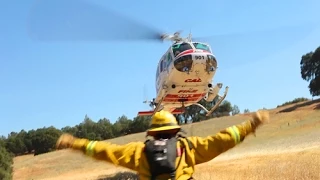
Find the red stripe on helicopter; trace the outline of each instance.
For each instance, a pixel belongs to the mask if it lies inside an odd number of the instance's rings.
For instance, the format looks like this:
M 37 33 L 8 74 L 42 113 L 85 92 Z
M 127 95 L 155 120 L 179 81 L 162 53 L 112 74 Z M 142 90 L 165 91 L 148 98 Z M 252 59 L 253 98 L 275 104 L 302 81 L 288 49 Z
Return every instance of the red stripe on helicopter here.
M 167 94 L 165 97 L 165 99 L 170 99 L 174 98 L 172 99 L 188 98 L 194 98 L 201 97 L 206 95 L 206 93 L 202 93 L 204 94 Z
M 141 116 L 145 116 L 152 115 L 154 111 L 141 111 L 137 113 L 139 114 L 137 115 Z
M 185 102 L 195 101 L 199 101 L 202 97 L 197 97 L 195 98 L 182 98 L 168 99 L 165 98 L 163 101 L 164 102 L 178 102 L 183 99 L 185 100 Z
M 147 116 L 152 115 L 154 111 L 140 111 L 139 113 L 138 111 L 138 116 Z M 180 114 L 184 112 L 183 110 L 179 109 L 174 109 L 174 110 L 170 112 L 173 114 Z
M 181 57 L 180 56 L 193 53 L 195 51 L 192 49 L 188 49 L 190 50 L 186 50 L 180 53 L 175 57 L 177 58 Z

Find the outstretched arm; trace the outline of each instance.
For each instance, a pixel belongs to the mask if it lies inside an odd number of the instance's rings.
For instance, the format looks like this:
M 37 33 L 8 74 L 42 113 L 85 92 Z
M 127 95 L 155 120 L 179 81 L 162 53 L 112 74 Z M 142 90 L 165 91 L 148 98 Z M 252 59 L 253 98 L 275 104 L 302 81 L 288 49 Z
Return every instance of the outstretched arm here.
M 66 147 L 81 151 L 88 156 L 98 160 L 102 160 L 107 161 L 116 165 L 119 165 L 136 171 L 139 165 L 139 160 L 141 156 L 141 151 L 143 150 L 144 144 L 141 142 L 134 142 L 123 145 L 118 145 L 103 141 L 91 141 L 87 139 L 80 139 L 76 138 L 69 134 L 63 134 L 57 142 L 57 148 Z
M 262 123 L 268 121 L 269 117 L 268 112 L 259 112 L 259 111 L 252 116 L 252 120 L 248 120 L 240 124 L 229 127 L 223 130 L 212 136 L 209 136 L 205 138 L 197 137 L 189 137 L 189 138 L 193 145 L 195 150 L 194 152 L 195 160 L 195 164 L 203 163 L 211 160 L 215 157 L 228 150 L 234 147 L 245 139 L 246 136 L 254 132 L 257 127 Z

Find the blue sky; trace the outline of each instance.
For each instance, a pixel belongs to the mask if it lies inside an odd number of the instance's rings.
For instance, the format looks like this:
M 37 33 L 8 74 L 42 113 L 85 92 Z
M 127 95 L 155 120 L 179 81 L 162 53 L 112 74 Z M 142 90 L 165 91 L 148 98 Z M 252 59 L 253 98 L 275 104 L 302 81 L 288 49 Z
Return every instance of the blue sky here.
M 27 18 L 34 1 L 28 0 L 0 1 L 0 108 L 1 118 L 0 135 L 6 135 L 12 131 L 29 130 L 52 125 L 59 128 L 69 125 L 73 126 L 81 122 L 86 114 L 95 121 L 105 116 L 113 122 L 123 114 L 131 118 L 135 117 L 138 111 L 150 109 L 147 105 L 142 103 L 145 97 L 151 98 L 155 97 L 155 70 L 159 59 L 169 46 L 168 42 L 163 43 L 142 41 L 55 42 L 39 42 L 32 40 L 27 32 L 28 23 Z M 302 54 L 313 50 L 319 46 L 320 32 L 319 20 L 320 14 L 317 8 L 320 4 L 318 0 L 289 0 L 261 2 L 251 0 L 245 1 L 230 1 L 204 0 L 199 3 L 191 0 L 179 1 L 171 1 L 167 0 L 157 1 L 138 0 L 134 1 L 118 0 L 118 1 L 90 0 L 95 4 L 166 32 L 174 32 L 182 29 L 185 36 L 191 31 L 194 37 L 206 37 L 217 57 L 219 69 L 214 79 L 213 83 L 222 82 L 230 87 L 229 93 L 226 99 L 239 106 L 241 111 L 247 108 L 253 111 L 263 107 L 272 108 L 284 102 L 301 96 L 310 98 L 308 87 L 308 82 L 303 81 L 300 76 L 300 58 Z M 101 17 L 95 20 L 103 26 L 115 27 L 117 19 Z M 46 21 L 45 16 L 37 16 L 38 20 Z M 89 17 L 78 12 L 79 16 L 85 18 Z M 297 29 L 288 27 L 297 25 Z M 86 29 L 79 29 L 84 33 Z

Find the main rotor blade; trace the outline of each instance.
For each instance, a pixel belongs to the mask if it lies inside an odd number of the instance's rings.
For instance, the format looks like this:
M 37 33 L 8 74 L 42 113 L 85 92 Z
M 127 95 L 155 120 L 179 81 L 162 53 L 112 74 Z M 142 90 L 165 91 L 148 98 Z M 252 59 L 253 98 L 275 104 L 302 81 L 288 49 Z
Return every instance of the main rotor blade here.
M 113 12 L 93 4 L 88 3 L 81 0 L 37 0 L 31 12 L 30 12 L 28 29 L 29 33 L 33 39 L 44 41 L 97 41 L 120 40 L 161 40 L 160 32 L 156 29 L 141 23 L 136 22 L 128 18 L 119 15 Z
M 263 58 L 267 58 L 277 53 L 281 52 L 287 48 L 289 48 L 305 38 L 317 27 L 317 23 L 306 23 L 304 24 L 287 26 L 272 28 L 265 30 L 254 31 L 250 32 L 236 33 L 231 33 L 222 35 L 218 35 L 200 38 L 193 38 L 194 41 L 206 42 L 210 44 L 213 52 L 216 56 L 218 61 L 218 66 L 225 68 L 232 68 L 262 60 Z M 246 51 L 238 47 L 247 47 Z M 241 57 L 242 61 L 238 61 L 239 57 Z

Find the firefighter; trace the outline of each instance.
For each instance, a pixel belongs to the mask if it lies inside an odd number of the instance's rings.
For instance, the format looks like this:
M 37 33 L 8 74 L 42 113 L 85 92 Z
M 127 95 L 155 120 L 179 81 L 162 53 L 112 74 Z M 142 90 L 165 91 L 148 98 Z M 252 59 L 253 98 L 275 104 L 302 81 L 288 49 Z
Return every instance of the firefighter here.
M 151 125 L 146 134 L 155 138 L 144 142 L 133 142 L 123 145 L 119 145 L 104 141 L 91 141 L 87 139 L 83 139 L 77 138 L 69 134 L 65 134 L 61 135 L 57 142 L 56 146 L 58 149 L 65 148 L 69 148 L 80 151 L 89 156 L 98 160 L 106 161 L 132 170 L 137 172 L 141 180 L 152 179 L 161 179 L 184 180 L 191 179 L 195 169 L 195 165 L 207 162 L 224 152 L 234 147 L 240 143 L 250 134 L 254 133 L 257 128 L 264 123 L 269 121 L 269 113 L 266 111 L 258 111 L 254 113 L 250 119 L 240 124 L 228 127 L 215 134 L 206 137 L 190 136 L 192 137 L 177 136 L 181 133 L 181 128 L 177 123 L 176 118 L 169 112 L 163 110 L 155 113 L 151 120 Z

